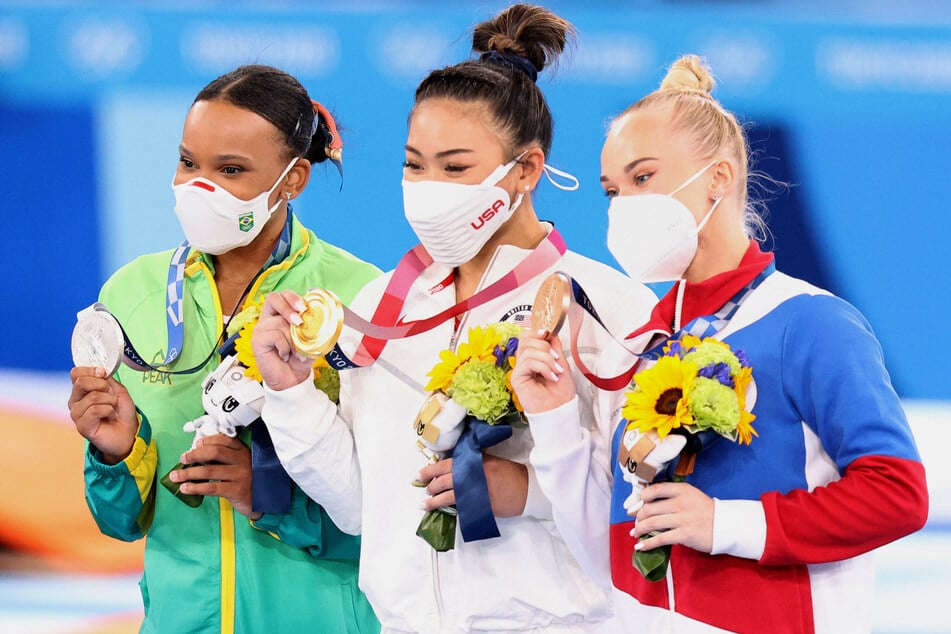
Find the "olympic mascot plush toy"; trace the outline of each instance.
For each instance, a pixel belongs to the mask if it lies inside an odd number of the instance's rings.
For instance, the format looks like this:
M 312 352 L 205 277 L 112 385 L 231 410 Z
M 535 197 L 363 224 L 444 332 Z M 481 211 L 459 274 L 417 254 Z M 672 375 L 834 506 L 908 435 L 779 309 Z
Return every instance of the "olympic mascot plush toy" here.
M 680 454 L 687 442 L 687 437 L 677 434 L 669 434 L 661 441 L 654 430 L 644 433 L 636 429 L 630 429 L 625 432 L 622 441 L 623 452 L 619 459 L 624 480 L 632 485 L 632 491 L 623 504 L 629 515 L 634 515 L 642 506 L 641 492 L 667 465 L 672 460 Z
M 249 425 L 259 418 L 263 408 L 265 395 L 262 385 L 245 375 L 243 366 L 239 364 L 236 356 L 230 355 L 223 359 L 215 371 L 206 376 L 202 384 L 202 403 L 206 414 L 184 424 L 183 431 L 196 433 L 190 448 L 194 449 L 200 439 L 220 433 L 234 438 L 239 428 Z M 193 508 L 200 505 L 204 496 L 184 494 L 180 492 L 180 484 L 172 482 L 166 474 L 161 480 L 162 484 L 177 497 Z M 179 463 L 169 471 L 185 468 L 183 464 Z
M 263 408 L 265 395 L 262 385 L 244 374 L 244 368 L 238 362 L 236 356 L 227 356 L 219 365 L 217 369 L 206 377 L 203 382 L 202 403 L 206 413 L 198 418 L 184 424 L 183 431 L 194 432 L 193 449 L 201 438 L 220 433 L 232 437 L 236 436 L 238 427 L 246 426 L 258 419 Z

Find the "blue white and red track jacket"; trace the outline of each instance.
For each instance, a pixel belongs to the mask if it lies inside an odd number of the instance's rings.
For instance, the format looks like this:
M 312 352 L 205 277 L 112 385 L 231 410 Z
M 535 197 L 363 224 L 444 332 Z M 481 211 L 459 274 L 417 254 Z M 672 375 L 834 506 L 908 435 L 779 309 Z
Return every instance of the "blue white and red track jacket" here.
M 666 580 L 647 582 L 631 564 L 633 520 L 622 507 L 631 487 L 621 476 L 617 458 L 623 391 L 603 393 L 599 406 L 600 439 L 571 423 L 578 402 L 530 418 L 537 446 L 531 457 L 540 485 L 553 502 L 556 521 L 577 558 L 607 583 L 606 540 L 610 543 L 610 580 L 615 589 L 615 610 L 620 621 L 646 632 L 869 632 L 875 578 L 869 551 L 921 528 L 927 517 L 926 477 L 907 420 L 884 365 L 882 351 L 866 319 L 850 304 L 802 281 L 774 271 L 756 288 L 717 337 L 749 357 L 756 389 L 753 425 L 760 435 L 747 447 L 719 438 L 700 452 L 688 482 L 715 499 L 713 555 L 674 545 Z M 753 243 L 737 269 L 685 288 L 682 322 L 713 313 L 773 261 Z M 659 327 L 671 330 L 676 288 L 657 305 L 650 322 L 633 334 Z

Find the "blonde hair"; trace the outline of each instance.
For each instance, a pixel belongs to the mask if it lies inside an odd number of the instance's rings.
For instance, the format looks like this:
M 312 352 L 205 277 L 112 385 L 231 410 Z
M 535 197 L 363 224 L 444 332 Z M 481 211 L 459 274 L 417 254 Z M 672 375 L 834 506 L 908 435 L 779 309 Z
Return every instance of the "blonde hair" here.
M 744 211 L 743 223 L 749 237 L 765 234 L 765 224 L 748 200 L 749 162 L 748 142 L 742 127 L 732 113 L 727 110 L 711 95 L 716 83 L 709 67 L 701 57 L 690 54 L 681 57 L 671 65 L 659 88 L 626 109 L 622 115 L 641 109 L 667 106 L 671 108 L 671 125 L 673 129 L 686 133 L 701 159 L 713 159 L 716 154 L 725 151 L 737 164 L 737 183 L 741 206 Z

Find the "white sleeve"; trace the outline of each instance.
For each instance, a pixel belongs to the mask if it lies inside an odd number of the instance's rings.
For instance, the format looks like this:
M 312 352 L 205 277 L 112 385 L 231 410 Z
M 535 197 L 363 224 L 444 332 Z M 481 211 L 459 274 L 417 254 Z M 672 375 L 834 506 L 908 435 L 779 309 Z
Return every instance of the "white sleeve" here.
M 521 517 L 533 517 L 537 519 L 550 520 L 554 520 L 552 505 L 540 484 L 533 465 L 530 463 L 525 465 L 528 477 L 528 486 L 525 507 L 522 513 Z
M 308 379 L 296 386 L 280 391 L 271 390 L 265 383 L 266 397 L 262 415 L 272 438 L 277 455 L 290 476 L 307 495 L 322 506 L 337 526 L 346 533 L 356 535 L 361 531 L 361 512 L 362 498 L 360 469 L 350 424 L 338 412 L 337 406 Z
M 758 500 L 722 500 L 714 497 L 714 518 L 712 548 L 711 555 L 727 554 L 737 557 L 755 560 L 761 559 L 765 548 L 766 536 L 766 519 L 763 504 Z
M 593 433 L 582 426 L 579 409 L 580 400 L 577 394 L 571 401 L 551 411 L 529 415 L 529 421 L 535 445 L 529 456 L 539 485 L 551 502 L 554 520 L 569 550 L 587 573 L 600 585 L 606 588 L 611 588 L 609 550 L 609 519 L 611 488 L 610 474 L 604 470 L 609 459 L 603 455 L 607 448 L 598 433 Z

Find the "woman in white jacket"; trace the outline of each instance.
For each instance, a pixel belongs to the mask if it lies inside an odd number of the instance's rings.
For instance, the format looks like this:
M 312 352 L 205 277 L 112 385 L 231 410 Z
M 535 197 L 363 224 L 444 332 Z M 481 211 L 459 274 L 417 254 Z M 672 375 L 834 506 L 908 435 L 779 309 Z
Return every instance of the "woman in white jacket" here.
M 255 353 L 268 390 L 264 414 L 281 461 L 295 480 L 347 531 L 362 534 L 360 583 L 387 632 L 521 631 L 610 631 L 611 604 L 608 590 L 590 579 L 571 555 L 553 522 L 550 502 L 539 489 L 527 457 L 534 443 L 530 429 L 516 429 L 512 437 L 483 452 L 491 508 L 502 536 L 473 542 L 457 536 L 453 550 L 437 552 L 415 534 L 424 511 L 455 503 L 451 458 L 431 466 L 417 447 L 413 423 L 427 397 L 427 375 L 444 349 L 455 349 L 471 327 L 503 321 L 525 324 L 540 283 L 552 272 L 562 269 L 581 282 L 610 328 L 644 321 L 655 301 L 652 292 L 608 267 L 568 251 L 551 224 L 539 221 L 530 196 L 544 172 L 554 127 L 545 99 L 533 80 L 563 50 L 572 31 L 570 24 L 543 8 L 516 4 L 474 30 L 473 48 L 481 57 L 433 72 L 419 85 L 409 123 L 404 172 L 405 215 L 431 258 L 404 288 L 405 300 L 390 323 L 423 320 L 463 302 L 503 278 L 516 278 L 506 291 L 421 333 L 376 346 L 374 364 L 342 372 L 339 409 L 307 379 L 310 361 L 300 361 L 290 345 L 289 326 L 300 321 L 301 297 L 289 292 L 269 296 L 253 338 Z M 365 287 L 349 308 L 367 318 L 393 298 L 387 289 L 394 272 Z M 593 354 L 601 342 L 590 318 L 580 332 L 580 354 Z M 345 328 L 339 348 L 354 351 L 361 334 Z M 529 275 L 517 266 L 529 257 L 540 263 Z M 592 389 L 578 395 L 591 413 Z M 578 374 L 572 358 L 557 371 Z M 410 486 L 415 477 L 429 484 L 426 489 Z

